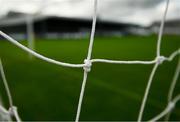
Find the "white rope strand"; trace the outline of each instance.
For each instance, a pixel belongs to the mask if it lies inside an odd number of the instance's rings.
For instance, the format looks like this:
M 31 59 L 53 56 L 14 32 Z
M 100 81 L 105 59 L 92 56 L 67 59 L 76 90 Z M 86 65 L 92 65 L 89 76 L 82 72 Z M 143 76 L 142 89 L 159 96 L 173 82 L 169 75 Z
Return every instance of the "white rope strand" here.
M 97 1 L 99 0 L 94 0 L 94 9 L 93 20 L 91 34 L 89 47 L 88 52 L 87 60 L 90 60 L 91 58 L 93 45 L 95 36 L 96 23 L 97 19 Z
M 0 70 L 2 78 L 3 83 L 7 94 L 10 107 L 13 107 L 13 102 L 11 93 L 8 85 L 4 71 L 1 59 L 0 57 Z
M 2 62 L 0 57 L 0 70 L 2 78 L 3 83 L 8 97 L 10 109 L 11 111 L 8 112 L 5 108 L 4 110 L 2 106 L 0 106 L 0 110 L 7 114 L 8 114 L 15 117 L 17 121 L 17 122 L 21 122 L 21 120 L 18 114 L 17 109 L 17 108 L 13 106 L 13 102 L 11 93 L 7 82 L 3 67 Z
M 54 60 L 39 54 L 32 50 L 19 43 L 19 42 L 15 40 L 6 34 L 4 32 L 0 31 L 0 35 L 2 36 L 10 42 L 20 48 L 29 53 L 30 53 L 36 57 L 47 62 L 63 66 L 77 68 L 81 68 L 87 66 L 84 64 L 74 64 L 66 63 Z M 152 64 L 156 63 L 156 60 L 148 61 L 137 61 L 139 60 L 131 61 L 119 61 L 115 60 L 101 59 L 91 59 L 93 60 L 89 60 L 93 63 L 104 63 L 121 64 Z M 171 54 L 170 57 L 166 57 L 166 59 L 164 60 L 171 61 L 175 58 L 173 57 L 176 57 L 179 53 L 180 55 L 180 49 L 178 49 L 178 50 Z M 91 48 L 89 48 L 89 52 L 92 52 L 92 48 L 93 42 L 90 43 L 91 47 L 90 45 Z M 91 57 L 90 53 L 88 53 L 88 58 L 89 56 Z M 95 25 L 94 23 L 93 25 Z M 94 33 L 93 31 L 92 33 Z
M 87 82 L 88 72 L 90 72 L 92 63 L 90 59 L 91 59 L 92 54 L 92 50 L 94 41 L 95 32 L 96 28 L 97 12 L 97 0 L 94 0 L 94 12 L 93 16 L 92 29 L 91 34 L 89 47 L 88 52 L 87 59 L 84 60 L 85 65 L 84 68 L 84 76 L 82 85 L 79 99 L 77 112 L 76 115 L 76 120 L 74 121 L 79 122 L 79 118 L 80 116 L 82 103 L 84 95 L 86 83 Z
M 162 37 L 164 28 L 164 25 L 167 13 L 169 5 L 169 1 L 171 0 L 167 0 L 165 10 L 163 17 L 161 21 L 161 24 L 158 36 L 157 47 L 157 56 L 160 56 L 160 52 L 161 44 Z
M 173 105 L 175 105 L 173 103 L 169 103 L 169 104 L 160 114 L 153 118 L 154 119 L 149 120 L 149 122 L 154 122 L 160 119 L 164 116 L 170 111 L 173 109 Z
M 10 42 L 17 46 L 18 47 L 29 53 L 38 58 L 47 62 L 63 66 L 70 67 L 79 68 L 84 67 L 84 64 L 74 64 L 66 63 L 54 60 L 55 59 L 51 59 L 39 54 L 32 50 L 26 47 L 15 40 L 6 34 L 4 32 L 0 31 L 0 35 L 2 36 Z
M 141 122 L 144 111 L 144 110 L 146 103 L 147 99 L 150 89 L 153 79 L 154 76 L 157 69 L 159 65 L 157 62 L 154 66 L 149 78 L 147 86 L 145 92 L 141 106 L 138 118 L 138 122 Z
M 92 63 L 104 63 L 117 64 L 155 64 L 156 62 L 156 60 L 148 61 L 119 61 L 115 60 L 101 59 L 92 59 L 92 61 L 91 59 Z
M 168 94 L 168 104 L 172 99 L 175 87 L 177 83 L 180 72 L 180 55 L 179 57 L 177 67 L 172 81 Z M 166 116 L 165 119 L 165 121 L 168 121 L 170 117 L 171 113 L 170 111 Z
M 180 102 L 180 94 L 174 98 L 173 103 L 175 103 L 176 104 L 179 100 Z
M 77 112 L 76 117 L 76 118 L 75 122 L 79 122 L 79 120 L 81 109 L 83 99 L 84 95 L 85 88 L 88 74 L 85 70 L 84 73 L 83 81 L 82 85 L 79 99 Z
M 145 94 L 142 102 L 138 118 L 138 122 L 141 122 L 142 121 L 142 117 L 144 112 L 144 110 L 146 103 L 147 99 L 150 89 L 154 75 L 159 65 L 159 64 L 163 62 L 163 60 L 158 60 L 161 62 L 157 62 L 154 67 L 150 76 L 147 87 L 146 88 Z M 163 33 L 164 25 L 168 9 L 169 5 L 169 0 L 167 0 L 164 14 L 162 19 L 160 28 L 158 37 L 157 46 L 157 59 L 161 58 L 160 55 L 161 42 Z
M 168 96 L 168 101 L 170 102 L 172 100 L 173 94 L 176 84 L 177 83 L 180 71 L 180 56 L 179 58 L 177 68 L 175 72 L 175 74 L 172 81 L 169 91 Z
M 148 65 L 157 63 L 159 60 L 163 62 L 164 61 L 172 61 L 176 56 L 180 55 L 180 49 L 179 49 L 175 51 L 171 54 L 170 55 L 169 57 L 160 56 L 158 57 L 153 60 L 149 61 L 142 61 L 138 60 L 130 61 L 120 61 L 116 60 L 102 59 L 92 59 L 91 62 L 94 63 L 103 63 L 118 64 L 141 64 Z
M 21 120 L 17 111 L 17 107 L 13 106 L 14 107 L 10 107 L 9 112 L 10 115 L 15 117 L 15 118 L 17 122 L 21 122 Z
M 175 106 L 178 101 L 180 101 L 180 94 L 177 96 L 176 96 L 172 102 L 170 101 L 168 105 L 160 114 L 153 118 L 154 119 L 152 119 L 148 121 L 153 122 L 157 121 L 163 117 L 167 114 L 172 111 L 172 110 Z
M 0 105 L 0 112 L 6 115 L 9 115 L 9 113 L 4 107 Z
M 180 55 L 180 49 L 178 49 L 178 50 L 174 52 L 167 58 L 166 59 L 167 61 L 171 61 L 178 55 Z

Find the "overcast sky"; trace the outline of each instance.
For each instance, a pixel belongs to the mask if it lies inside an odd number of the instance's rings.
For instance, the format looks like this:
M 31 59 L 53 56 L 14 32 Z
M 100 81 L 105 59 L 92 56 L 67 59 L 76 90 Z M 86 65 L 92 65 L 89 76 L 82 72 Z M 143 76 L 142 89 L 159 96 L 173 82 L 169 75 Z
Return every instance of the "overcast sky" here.
M 142 25 L 147 26 L 151 24 L 153 22 L 157 20 L 160 20 L 163 14 L 165 8 L 165 4 L 166 0 L 98 0 L 98 18 L 102 20 L 118 22 L 133 23 Z M 48 16 L 50 15 L 64 17 L 85 18 L 91 19 L 93 12 L 93 0 L 0 0 L 0 16 L 5 15 L 6 15 L 8 11 L 12 11 L 28 13 L 33 14 L 38 12 L 43 15 Z M 170 5 L 167 19 L 180 19 L 180 0 L 170 0 Z

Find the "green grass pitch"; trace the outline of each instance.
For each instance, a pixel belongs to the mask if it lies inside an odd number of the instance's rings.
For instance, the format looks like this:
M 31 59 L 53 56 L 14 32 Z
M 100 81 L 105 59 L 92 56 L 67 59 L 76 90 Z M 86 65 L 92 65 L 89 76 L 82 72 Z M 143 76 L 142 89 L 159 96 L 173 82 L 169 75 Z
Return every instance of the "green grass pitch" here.
M 83 74 L 83 70 L 63 67 L 48 63 L 35 58 L 29 61 L 28 54 L 10 43 L 6 41 L 0 41 L 0 55 L 2 59 L 7 78 L 13 97 L 15 105 L 18 106 L 18 110 L 22 120 L 61 120 L 63 121 L 68 120 L 70 121 L 75 120 L 76 111 L 79 97 Z M 91 71 L 89 74 L 85 92 L 80 120 L 106 120 L 110 121 L 117 120 L 137 120 L 139 110 L 142 99 L 149 76 L 152 69 L 153 65 L 128 65 L 114 64 L 94 63 Z M 95 39 L 92 58 L 100 58 L 122 60 L 150 60 L 155 59 L 157 38 L 155 35 L 145 37 L 137 36 L 113 37 L 96 37 Z M 48 40 L 38 39 L 36 43 L 36 49 L 39 53 L 60 61 L 72 63 L 82 63 L 86 57 L 89 41 L 88 37 L 83 39 L 70 39 Z M 164 62 L 158 69 L 154 78 L 144 113 L 143 120 L 146 120 L 150 119 L 159 113 L 166 107 L 168 90 L 175 70 L 178 58 L 177 57 L 171 62 Z M 161 55 L 168 56 L 174 51 L 180 47 L 180 36 L 166 36 L 163 37 L 161 49 Z M 180 120 L 180 103 L 178 103 L 172 114 L 171 119 L 176 120 Z M 7 99 L 1 79 L 0 80 L 0 92 L 6 107 L 8 107 Z M 179 80 L 176 87 L 174 95 L 180 94 L 180 80 Z M 26 45 L 25 41 L 21 42 Z

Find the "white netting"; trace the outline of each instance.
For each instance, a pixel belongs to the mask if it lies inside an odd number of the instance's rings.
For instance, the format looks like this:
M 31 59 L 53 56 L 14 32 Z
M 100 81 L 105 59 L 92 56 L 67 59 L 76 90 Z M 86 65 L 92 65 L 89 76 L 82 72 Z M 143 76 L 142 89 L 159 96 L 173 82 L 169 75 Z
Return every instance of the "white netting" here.
M 13 44 L 27 52 L 36 57 L 47 62 L 59 65 L 66 67 L 79 68 L 83 68 L 84 70 L 84 75 L 80 94 L 76 117 L 75 121 L 78 122 L 79 120 L 81 109 L 81 105 L 82 105 L 85 88 L 88 75 L 91 69 L 91 66 L 95 63 L 102 63 L 123 64 L 142 64 L 147 65 L 154 64 L 154 66 L 150 75 L 142 102 L 138 118 L 138 121 L 141 122 L 143 116 L 144 110 L 148 96 L 153 79 L 156 72 L 158 68 L 163 62 L 167 61 L 171 61 L 176 57 L 180 55 L 180 49 L 179 49 L 175 51 L 168 57 L 162 56 L 161 53 L 161 41 L 163 33 L 165 19 L 167 14 L 169 4 L 169 0 L 167 0 L 167 2 L 161 23 L 160 29 L 159 31 L 157 44 L 157 48 L 156 52 L 157 52 L 156 56 L 153 60 L 147 61 L 134 60 L 132 61 L 120 61 L 116 60 L 100 59 L 91 59 L 92 52 L 95 33 L 96 26 L 97 10 L 97 6 L 98 0 L 94 0 L 94 14 L 93 19 L 92 28 L 89 46 L 87 57 L 84 61 L 84 63 L 82 64 L 73 64 L 57 61 L 53 59 L 44 56 L 24 46 L 6 34 L 4 32 L 0 31 L 0 35 L 6 39 Z M 166 108 L 158 115 L 150 120 L 151 121 L 156 121 L 160 119 L 166 115 L 166 120 L 168 120 L 173 108 L 174 108 L 176 104 L 180 99 L 180 94 L 173 98 L 172 97 L 179 75 L 180 71 L 180 59 L 179 57 L 177 68 L 174 75 L 170 88 L 168 96 L 168 104 Z M 21 121 L 19 116 L 17 112 L 17 108 L 13 106 L 12 98 L 8 86 L 3 69 L 3 67 L 1 61 L 0 62 L 0 67 L 1 73 L 6 90 L 9 100 L 10 107 L 9 111 L 7 110 L 2 106 L 0 106 L 0 112 L 1 112 L 6 115 L 15 117 L 17 121 Z

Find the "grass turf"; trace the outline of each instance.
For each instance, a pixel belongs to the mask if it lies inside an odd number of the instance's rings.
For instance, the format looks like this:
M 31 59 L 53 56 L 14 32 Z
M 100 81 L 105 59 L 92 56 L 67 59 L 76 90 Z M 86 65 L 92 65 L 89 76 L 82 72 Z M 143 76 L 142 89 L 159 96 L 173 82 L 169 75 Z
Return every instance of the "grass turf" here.
M 60 120 L 64 121 L 66 120 L 70 121 L 75 119 L 76 110 L 82 81 L 83 73 L 83 69 L 75 69 L 62 67 L 47 63 L 38 59 L 29 60 L 27 53 L 9 43 L 10 42 L 0 41 L 0 55 L 3 61 L 4 66 L 8 82 L 10 86 L 15 104 L 18 108 L 19 113 L 23 120 Z M 139 110 L 142 99 L 149 76 L 152 69 L 153 65 L 128 65 L 110 64 L 96 63 L 92 65 L 92 70 L 89 74 L 83 102 L 80 120 L 107 120 L 111 121 L 116 120 L 137 120 Z M 101 58 L 121 60 L 151 60 L 155 58 L 156 50 L 156 35 L 144 37 L 136 36 L 114 37 L 103 38 L 101 37 L 96 37 L 93 50 L 93 58 Z M 51 58 L 65 62 L 74 63 L 82 63 L 86 56 L 89 42 L 88 39 L 73 39 L 67 40 L 63 39 L 55 40 L 45 40 L 39 39 L 36 43 L 36 51 Z M 170 83 L 172 79 L 177 63 L 177 58 L 171 62 L 165 62 L 159 67 L 154 78 L 148 99 L 143 119 L 147 120 L 155 116 L 165 108 L 167 103 L 167 95 Z M 162 55 L 168 56 L 180 46 L 180 36 L 164 36 L 161 48 Z M 180 120 L 180 103 L 178 103 L 171 117 L 174 120 Z M 0 92 L 3 98 L 4 103 L 6 107 L 8 106 L 6 94 L 5 94 L 2 82 L 0 82 Z M 175 94 L 180 93 L 180 82 L 178 82 L 175 90 Z M 26 45 L 26 42 L 21 42 Z

